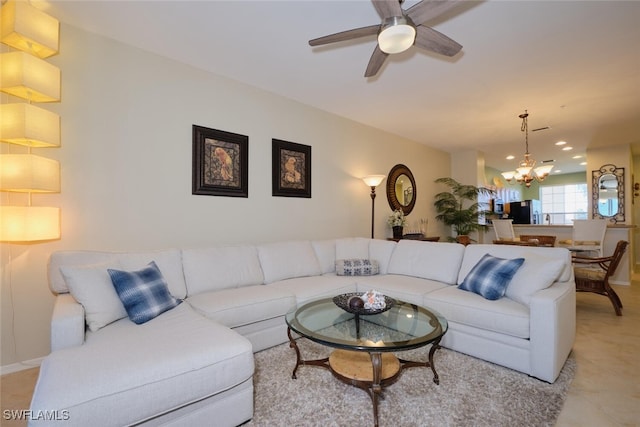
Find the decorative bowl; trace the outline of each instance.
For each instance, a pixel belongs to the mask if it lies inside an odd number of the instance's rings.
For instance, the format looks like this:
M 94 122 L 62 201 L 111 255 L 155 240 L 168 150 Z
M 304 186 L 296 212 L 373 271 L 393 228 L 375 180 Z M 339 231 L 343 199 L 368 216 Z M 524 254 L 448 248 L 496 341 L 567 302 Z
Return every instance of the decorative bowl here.
M 345 311 L 353 314 L 364 315 L 372 315 L 382 313 L 392 308 L 395 303 L 393 299 L 385 295 L 385 307 L 381 309 L 373 309 L 357 308 L 353 308 L 349 306 L 349 302 L 350 298 L 355 296 L 360 297 L 363 293 L 346 293 L 333 297 L 333 301 L 337 306 Z

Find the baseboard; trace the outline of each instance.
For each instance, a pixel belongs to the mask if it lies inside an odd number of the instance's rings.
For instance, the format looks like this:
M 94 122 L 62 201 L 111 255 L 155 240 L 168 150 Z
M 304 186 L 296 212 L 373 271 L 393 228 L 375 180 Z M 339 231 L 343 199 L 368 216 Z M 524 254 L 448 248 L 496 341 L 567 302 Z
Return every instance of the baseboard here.
M 614 280 L 610 280 L 609 284 L 620 285 L 629 286 L 631 283 L 628 281 Z
M 0 366 L 0 375 L 3 375 L 21 371 L 24 370 L 39 367 L 45 357 L 41 357 L 34 359 L 28 360 L 17 363 L 6 365 Z

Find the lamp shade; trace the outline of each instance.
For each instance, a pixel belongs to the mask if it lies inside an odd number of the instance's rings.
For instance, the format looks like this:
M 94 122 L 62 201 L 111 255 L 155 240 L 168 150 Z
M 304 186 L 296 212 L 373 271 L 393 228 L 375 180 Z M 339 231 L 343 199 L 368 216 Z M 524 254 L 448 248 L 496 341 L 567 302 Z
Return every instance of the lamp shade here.
M 57 53 L 59 44 L 59 24 L 58 20 L 37 9 L 25 1 L 8 0 L 0 9 L 0 40 L 5 44 L 40 58 L 46 58 Z
M 34 102 L 56 102 L 60 100 L 60 69 L 43 60 L 23 52 L 9 52 L 0 54 L 0 90 L 6 93 Z
M 27 103 L 0 104 L 0 141 L 15 144 L 33 147 L 56 147 L 60 146 L 60 119 L 59 115 Z
M 60 171 L 59 162 L 55 160 L 30 154 L 2 154 L 0 157 L 0 191 L 24 192 L 47 193 L 60 191 Z
M 544 165 L 538 167 L 534 169 L 534 171 L 538 177 L 543 178 L 547 177 L 553 168 L 553 165 Z
M 362 178 L 366 185 L 372 187 L 376 187 L 387 177 L 384 175 L 370 175 Z
M 12 206 L 0 206 L 0 241 L 9 242 L 27 242 L 56 239 L 60 238 L 60 209 L 55 207 Z

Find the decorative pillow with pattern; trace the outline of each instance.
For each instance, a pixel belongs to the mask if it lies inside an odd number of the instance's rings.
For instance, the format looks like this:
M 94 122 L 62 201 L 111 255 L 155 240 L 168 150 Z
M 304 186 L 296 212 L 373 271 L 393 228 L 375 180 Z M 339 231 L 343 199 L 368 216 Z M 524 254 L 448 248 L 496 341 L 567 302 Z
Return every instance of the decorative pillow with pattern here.
M 340 259 L 335 261 L 336 270 L 336 274 L 340 276 L 364 276 L 375 275 L 379 273 L 379 264 L 377 260 L 361 259 Z
M 505 295 L 507 287 L 515 274 L 524 262 L 524 258 L 508 259 L 500 258 L 485 254 L 471 270 L 460 285 L 457 288 L 476 293 L 489 300 L 496 300 L 501 298 Z
M 123 304 L 130 319 L 137 324 L 142 324 L 179 305 L 182 301 L 173 297 L 170 293 L 166 282 L 155 262 L 151 261 L 147 266 L 140 270 L 131 272 L 111 269 L 107 269 L 118 295 Z

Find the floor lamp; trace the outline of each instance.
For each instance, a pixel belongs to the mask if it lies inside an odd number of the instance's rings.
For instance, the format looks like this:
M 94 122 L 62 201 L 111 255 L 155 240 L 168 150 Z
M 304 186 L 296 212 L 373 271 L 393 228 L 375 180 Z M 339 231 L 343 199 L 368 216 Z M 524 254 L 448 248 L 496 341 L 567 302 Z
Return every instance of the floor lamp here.
M 375 191 L 376 187 L 387 177 L 384 175 L 371 175 L 363 177 L 363 182 L 372 189 L 370 194 L 372 202 L 371 225 L 371 238 L 374 238 L 374 209 L 376 193 Z

